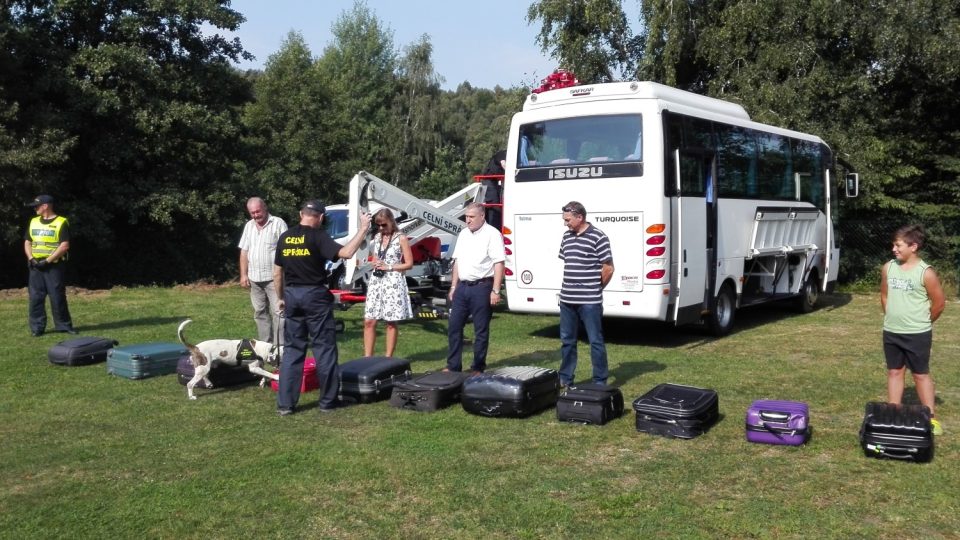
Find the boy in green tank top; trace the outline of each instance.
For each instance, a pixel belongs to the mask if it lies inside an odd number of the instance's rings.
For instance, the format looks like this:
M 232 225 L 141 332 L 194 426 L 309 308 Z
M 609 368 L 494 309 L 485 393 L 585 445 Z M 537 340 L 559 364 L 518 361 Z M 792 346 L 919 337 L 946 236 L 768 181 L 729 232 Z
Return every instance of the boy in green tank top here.
M 921 225 L 908 225 L 897 230 L 892 237 L 892 251 L 894 258 L 883 266 L 881 275 L 880 294 L 884 315 L 883 330 L 883 344 L 888 372 L 887 379 L 888 401 L 897 405 L 901 402 L 904 389 L 905 370 L 910 368 L 920 402 L 930 410 L 934 435 L 941 435 L 943 430 L 934 413 L 935 389 L 934 382 L 929 372 L 929 364 L 932 342 L 932 326 L 944 310 L 945 300 L 942 288 L 935 270 L 922 260 L 918 253 L 925 243 L 925 233 Z

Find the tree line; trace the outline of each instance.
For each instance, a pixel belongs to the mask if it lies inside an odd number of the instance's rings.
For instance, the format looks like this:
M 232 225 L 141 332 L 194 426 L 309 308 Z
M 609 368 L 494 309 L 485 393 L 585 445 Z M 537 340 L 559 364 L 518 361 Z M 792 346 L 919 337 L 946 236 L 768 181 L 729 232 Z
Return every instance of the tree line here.
M 21 237 L 30 213 L 22 204 L 38 193 L 52 193 L 73 227 L 71 283 L 90 287 L 235 278 L 236 246 L 248 196 L 264 196 L 276 215 L 295 221 L 299 201 L 310 196 L 332 203 L 345 201 L 347 180 L 364 169 L 422 197 L 440 197 L 467 182 L 506 141 L 510 118 L 521 107 L 527 88 L 479 89 L 464 83 L 452 91 L 441 90 L 429 35 L 398 48 L 387 25 L 359 0 L 333 23 L 333 40 L 321 51 L 311 51 L 301 35 L 291 32 L 261 70 L 242 72 L 234 64 L 249 56 L 238 39 L 223 37 L 245 20 L 226 0 L 138 1 L 11 0 L 0 5 L 0 163 L 2 264 L 0 287 L 22 287 L 26 279 Z M 639 0 L 641 21 L 628 21 L 621 0 L 541 0 L 530 3 L 527 21 L 540 27 L 538 44 L 583 81 L 649 80 L 741 103 L 756 120 L 820 135 L 862 174 L 862 195 L 842 206 L 843 217 L 865 220 L 880 216 L 928 223 L 960 222 L 960 112 L 960 0 L 872 1 Z M 943 233 L 937 239 L 959 266 L 960 235 Z
M 6 195 L 0 203 L 3 264 L 0 287 L 22 287 L 27 277 L 21 239 L 31 212 L 22 205 L 39 193 L 53 193 L 72 227 L 70 283 L 91 287 L 235 278 L 238 242 L 248 196 L 265 197 L 273 213 L 294 222 L 301 200 L 316 197 L 330 203 L 346 202 L 346 184 L 358 170 L 367 170 L 425 198 L 446 195 L 473 179 L 494 152 L 504 147 L 511 115 L 521 107 L 525 93 L 520 89 L 479 89 L 463 83 L 455 91 L 443 91 L 432 64 L 432 47 L 428 35 L 399 49 L 388 27 L 360 1 L 335 19 L 332 42 L 318 54 L 309 50 L 301 34 L 290 33 L 262 70 L 243 72 L 233 66 L 249 56 L 238 39 L 224 38 L 245 20 L 226 0 L 189 0 L 184 2 L 16 0 L 0 6 L 0 187 Z

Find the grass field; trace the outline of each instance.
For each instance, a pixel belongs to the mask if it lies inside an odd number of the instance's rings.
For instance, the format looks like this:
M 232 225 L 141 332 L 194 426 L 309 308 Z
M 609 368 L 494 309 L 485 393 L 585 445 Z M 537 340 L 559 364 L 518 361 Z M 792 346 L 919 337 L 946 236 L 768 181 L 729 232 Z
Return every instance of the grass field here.
M 70 368 L 50 365 L 45 354 L 64 334 L 31 338 L 26 325 L 26 298 L 22 292 L 6 291 L 0 297 L 0 367 L 0 538 L 956 538 L 960 530 L 958 444 L 960 429 L 960 306 L 952 300 L 936 329 L 932 372 L 937 382 L 938 413 L 948 433 L 938 439 L 933 463 L 916 464 L 866 459 L 856 440 L 865 402 L 886 397 L 876 294 L 835 294 L 811 315 L 797 315 L 780 305 L 740 311 L 735 333 L 717 341 L 696 328 L 679 329 L 630 321 L 610 321 L 606 326 L 612 381 L 629 402 L 661 381 L 715 388 L 720 394 L 721 421 L 704 436 L 683 442 L 636 433 L 632 412 L 602 428 L 557 423 L 554 410 L 523 420 L 481 418 L 454 407 L 432 414 L 396 410 L 383 403 L 355 406 L 325 416 L 315 413 L 316 395 L 303 396 L 299 414 L 278 419 L 273 392 L 253 386 L 199 391 L 199 400 L 190 402 L 173 374 L 134 382 L 108 375 L 104 364 Z M 178 322 L 190 316 L 190 339 L 251 336 L 254 332 L 247 293 L 236 286 L 71 291 L 70 306 L 80 333 L 115 338 L 125 345 L 151 341 L 174 341 Z M 498 312 L 493 321 L 490 366 L 532 365 L 555 368 L 560 364 L 557 318 Z M 753 445 L 744 440 L 744 412 L 752 400 L 762 398 L 803 400 L 810 403 L 814 435 L 804 447 Z M 404 323 L 397 353 L 411 360 L 415 371 L 441 369 L 446 350 L 445 321 Z M 361 355 L 361 308 L 340 312 L 347 329 L 339 338 L 341 362 Z M 578 380 L 590 377 L 588 349 L 581 343 Z M 907 399 L 917 400 L 910 382 Z

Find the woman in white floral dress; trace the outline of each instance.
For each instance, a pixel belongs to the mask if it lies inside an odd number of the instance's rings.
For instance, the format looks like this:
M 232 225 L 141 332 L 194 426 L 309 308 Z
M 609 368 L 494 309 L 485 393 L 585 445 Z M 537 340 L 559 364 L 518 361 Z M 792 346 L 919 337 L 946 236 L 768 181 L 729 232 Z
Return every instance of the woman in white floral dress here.
M 412 309 L 404 272 L 412 267 L 412 251 L 407 237 L 400 232 L 391 210 L 384 208 L 374 213 L 373 222 L 377 232 L 373 240 L 373 271 L 368 279 L 364 318 L 364 356 L 373 356 L 376 339 L 376 326 L 380 319 L 386 323 L 386 347 L 385 356 L 392 357 L 396 346 L 398 334 L 397 321 L 412 318 Z

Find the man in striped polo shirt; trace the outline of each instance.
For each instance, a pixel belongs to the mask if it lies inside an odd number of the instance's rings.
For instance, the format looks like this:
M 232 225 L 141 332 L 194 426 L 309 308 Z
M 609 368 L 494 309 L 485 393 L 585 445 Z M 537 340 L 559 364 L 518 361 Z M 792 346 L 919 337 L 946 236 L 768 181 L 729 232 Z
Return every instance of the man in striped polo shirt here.
M 270 215 L 266 203 L 260 197 L 252 197 L 247 202 L 247 210 L 252 219 L 246 223 L 239 244 L 240 252 L 239 261 L 241 286 L 250 289 L 250 297 L 254 312 L 254 318 L 258 333 L 257 340 L 273 343 L 275 333 L 282 333 L 281 322 L 277 311 L 278 299 L 273 283 L 273 268 L 278 237 L 289 228 L 281 218 Z
M 562 208 L 564 222 L 568 229 L 563 235 L 560 247 L 559 258 L 564 261 L 563 280 L 560 295 L 560 330 L 562 359 L 559 372 L 561 385 L 568 386 L 573 382 L 577 363 L 577 346 L 579 322 L 583 322 L 590 344 L 593 382 L 606 384 L 608 375 L 608 362 L 601 324 L 603 311 L 602 292 L 611 279 L 614 271 L 612 253 L 608 237 L 602 231 L 586 221 L 586 210 L 580 202 L 572 201 Z

